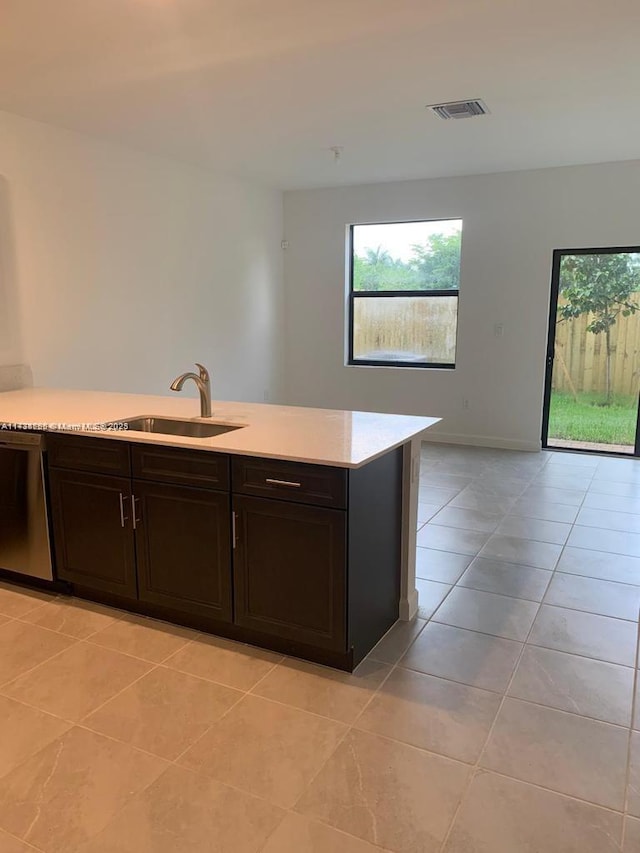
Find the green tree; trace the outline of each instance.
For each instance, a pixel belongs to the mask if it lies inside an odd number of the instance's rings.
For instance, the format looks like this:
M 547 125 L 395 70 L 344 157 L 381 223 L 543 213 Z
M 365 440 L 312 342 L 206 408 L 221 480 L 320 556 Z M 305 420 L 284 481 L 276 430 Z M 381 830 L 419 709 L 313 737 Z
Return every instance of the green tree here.
M 461 241 L 461 231 L 450 235 L 436 234 L 431 235 L 423 246 L 417 245 L 412 246 L 414 254 L 410 264 L 417 274 L 422 288 L 427 289 L 459 289 Z
M 567 255 L 562 258 L 560 270 L 560 293 L 565 301 L 559 305 L 557 311 L 559 322 L 566 321 L 585 315 L 590 315 L 586 330 L 594 334 L 604 334 L 606 346 L 606 394 L 605 405 L 610 406 L 613 400 L 611 364 L 612 360 L 611 331 L 619 316 L 628 316 L 638 311 L 640 307 L 631 297 L 640 287 L 640 273 L 636 257 L 627 253 L 614 254 Z
M 374 249 L 368 248 L 363 256 L 354 255 L 354 289 L 370 291 L 415 289 L 414 279 L 415 275 L 414 271 L 400 259 L 393 258 L 388 251 L 379 246 Z
M 354 255 L 354 289 L 371 291 L 388 290 L 459 289 L 459 274 L 461 233 L 451 235 L 435 234 L 430 236 L 424 245 L 413 245 L 413 256 L 406 262 L 398 258 L 393 258 L 388 251 L 381 246 L 366 249 L 363 255 Z

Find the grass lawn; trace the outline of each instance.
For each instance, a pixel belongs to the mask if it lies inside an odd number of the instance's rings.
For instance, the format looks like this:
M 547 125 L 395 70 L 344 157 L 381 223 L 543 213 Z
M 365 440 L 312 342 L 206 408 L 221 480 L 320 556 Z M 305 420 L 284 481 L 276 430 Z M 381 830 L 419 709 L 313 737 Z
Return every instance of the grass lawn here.
M 576 401 L 571 394 L 560 392 L 552 392 L 548 435 L 550 440 L 554 438 L 606 444 L 633 445 L 635 441 L 635 436 L 638 402 L 638 398 L 634 396 L 616 396 L 611 406 L 602 406 L 603 394 L 579 394 Z

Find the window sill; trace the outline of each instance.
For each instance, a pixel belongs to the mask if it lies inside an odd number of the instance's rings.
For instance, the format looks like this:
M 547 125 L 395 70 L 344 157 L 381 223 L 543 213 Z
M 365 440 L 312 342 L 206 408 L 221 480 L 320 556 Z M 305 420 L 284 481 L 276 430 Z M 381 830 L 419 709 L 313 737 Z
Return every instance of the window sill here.
M 456 369 L 456 364 L 424 364 L 402 363 L 366 362 L 346 362 L 343 367 L 352 368 L 358 368 L 402 370 L 429 371 L 437 371 L 450 372 Z

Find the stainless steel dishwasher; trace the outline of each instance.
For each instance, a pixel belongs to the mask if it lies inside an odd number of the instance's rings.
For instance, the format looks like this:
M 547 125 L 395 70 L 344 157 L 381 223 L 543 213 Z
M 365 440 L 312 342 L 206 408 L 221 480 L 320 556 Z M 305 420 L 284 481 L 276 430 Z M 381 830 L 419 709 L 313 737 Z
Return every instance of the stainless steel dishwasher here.
M 31 577 L 52 580 L 53 576 L 44 481 L 44 435 L 17 431 L 0 430 L 0 568 Z

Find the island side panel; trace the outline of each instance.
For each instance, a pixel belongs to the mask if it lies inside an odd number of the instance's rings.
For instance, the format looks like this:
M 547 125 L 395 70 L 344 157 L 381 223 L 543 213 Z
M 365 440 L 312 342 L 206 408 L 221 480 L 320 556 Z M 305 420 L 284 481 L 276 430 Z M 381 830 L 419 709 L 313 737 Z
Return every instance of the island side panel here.
M 360 468 L 349 471 L 348 529 L 348 574 L 349 646 L 353 648 L 354 666 L 359 662 L 398 619 L 401 587 L 403 480 L 404 448 L 398 448 Z
M 403 445 L 402 545 L 401 568 L 401 584 L 399 610 L 399 620 L 410 621 L 418 614 L 418 592 L 416 586 L 416 561 L 418 500 L 422 438 L 419 436 Z

